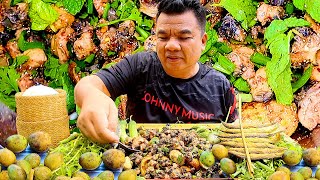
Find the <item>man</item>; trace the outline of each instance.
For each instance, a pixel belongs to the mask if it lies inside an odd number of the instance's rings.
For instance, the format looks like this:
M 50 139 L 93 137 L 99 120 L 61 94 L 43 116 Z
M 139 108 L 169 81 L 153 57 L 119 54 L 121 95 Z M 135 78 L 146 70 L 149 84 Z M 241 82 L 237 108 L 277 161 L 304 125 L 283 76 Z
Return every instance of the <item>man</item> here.
M 112 67 L 106 70 L 102 70 L 95 75 L 89 76 L 84 78 L 76 85 L 75 92 L 75 97 L 77 105 L 81 108 L 81 113 L 78 119 L 78 126 L 85 135 L 95 141 L 103 143 L 108 142 L 115 142 L 119 138 L 115 135 L 118 119 L 117 109 L 113 100 L 121 94 L 127 94 L 128 98 L 127 107 L 127 116 L 132 115 L 134 120 L 138 122 L 163 123 L 173 123 L 179 120 L 187 123 L 208 122 L 219 122 L 225 119 L 229 111 L 231 121 L 235 116 L 235 99 L 234 92 L 225 76 L 209 67 L 198 62 L 202 52 L 205 48 L 207 37 L 205 31 L 206 15 L 204 7 L 200 5 L 199 0 L 161 0 L 158 6 L 156 33 L 156 52 L 143 52 L 127 57 Z

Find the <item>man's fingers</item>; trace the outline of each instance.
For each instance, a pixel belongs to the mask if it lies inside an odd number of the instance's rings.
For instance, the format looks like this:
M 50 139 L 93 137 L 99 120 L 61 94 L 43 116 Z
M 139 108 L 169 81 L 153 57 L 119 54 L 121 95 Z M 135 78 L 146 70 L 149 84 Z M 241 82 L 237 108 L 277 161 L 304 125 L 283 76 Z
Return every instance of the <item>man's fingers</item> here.
M 82 134 L 88 138 L 95 142 L 99 142 L 102 143 L 98 140 L 98 136 L 95 132 L 93 125 L 90 123 L 84 123 L 86 124 L 81 123 L 81 122 L 80 120 L 77 124 L 77 125 L 81 131 Z
M 97 135 L 99 139 L 99 141 L 101 141 L 105 143 L 110 143 L 117 142 L 119 141 L 119 137 L 113 132 L 109 129 L 108 124 L 108 120 L 106 116 L 107 115 L 100 115 L 95 124 L 93 124 L 96 131 Z
M 108 118 L 108 130 L 109 128 L 112 132 L 116 132 L 117 131 L 118 123 L 119 119 L 118 121 L 118 109 L 114 106 L 115 107 L 110 107 L 110 110 Z

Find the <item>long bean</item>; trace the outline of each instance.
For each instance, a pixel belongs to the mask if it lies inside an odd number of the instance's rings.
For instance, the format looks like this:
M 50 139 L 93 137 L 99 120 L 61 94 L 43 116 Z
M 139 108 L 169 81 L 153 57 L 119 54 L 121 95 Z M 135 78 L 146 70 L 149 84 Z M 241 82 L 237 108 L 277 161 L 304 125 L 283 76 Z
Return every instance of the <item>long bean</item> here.
M 250 156 L 252 160 L 268 159 L 278 158 L 282 157 L 283 153 L 279 153 L 267 154 L 251 154 L 250 152 Z M 229 153 L 236 156 L 241 158 L 245 158 L 246 157 L 244 153 L 242 153 L 234 151 L 229 151 Z

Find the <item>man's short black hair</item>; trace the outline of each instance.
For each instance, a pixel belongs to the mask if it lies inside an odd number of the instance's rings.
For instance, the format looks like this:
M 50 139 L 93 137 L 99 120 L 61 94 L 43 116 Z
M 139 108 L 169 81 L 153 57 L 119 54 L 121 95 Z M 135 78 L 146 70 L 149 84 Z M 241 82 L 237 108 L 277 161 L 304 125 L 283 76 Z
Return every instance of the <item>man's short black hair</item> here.
M 158 5 L 158 10 L 156 18 L 158 18 L 161 13 L 170 14 L 174 15 L 177 14 L 181 14 L 187 11 L 192 11 L 194 14 L 197 20 L 202 32 L 205 32 L 206 16 L 206 12 L 205 8 L 201 5 L 199 0 L 158 0 L 159 4 Z

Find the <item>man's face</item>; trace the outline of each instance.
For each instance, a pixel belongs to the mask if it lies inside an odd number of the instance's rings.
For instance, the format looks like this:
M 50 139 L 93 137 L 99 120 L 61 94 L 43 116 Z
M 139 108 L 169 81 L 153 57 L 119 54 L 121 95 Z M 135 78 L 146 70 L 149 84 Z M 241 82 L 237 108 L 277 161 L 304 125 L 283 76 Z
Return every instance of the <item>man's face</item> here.
M 201 52 L 204 50 L 207 38 L 206 33 L 202 34 L 196 18 L 192 11 L 187 11 L 182 14 L 176 15 L 170 15 L 161 13 L 157 20 L 156 31 L 157 41 L 156 46 L 156 50 L 162 65 L 166 73 L 172 77 L 186 79 L 191 77 L 195 75 L 199 70 L 199 66 L 197 62 L 201 56 Z

